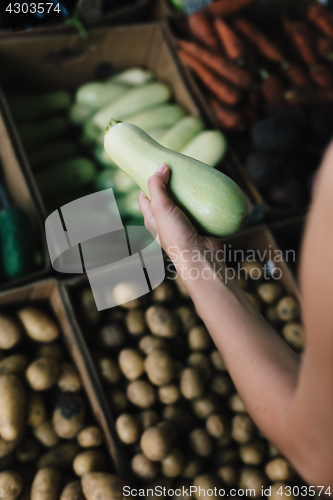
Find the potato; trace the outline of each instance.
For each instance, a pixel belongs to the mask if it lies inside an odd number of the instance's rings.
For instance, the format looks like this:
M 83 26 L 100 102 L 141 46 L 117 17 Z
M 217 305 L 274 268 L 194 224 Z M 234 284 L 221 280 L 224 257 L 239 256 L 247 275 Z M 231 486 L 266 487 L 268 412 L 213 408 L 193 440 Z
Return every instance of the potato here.
M 86 500 L 123 500 L 123 489 L 125 485 L 125 482 L 117 476 L 113 474 L 104 472 L 95 472 L 91 473 L 87 473 L 82 477 L 81 482 L 83 493 Z
M 41 449 L 42 451 L 41 445 L 39 441 L 32 437 L 28 437 L 19 446 L 16 451 L 16 456 L 18 461 L 22 463 L 35 463 L 38 459 L 41 454 Z
M 0 375 L 0 436 L 5 440 L 11 441 L 19 438 L 23 432 L 25 426 L 26 410 L 26 393 L 22 382 L 16 375 Z
M 121 371 L 127 379 L 132 381 L 138 379 L 142 375 L 144 371 L 144 367 L 143 358 L 137 350 L 133 349 L 125 349 L 120 352 L 119 357 L 119 366 Z
M 168 435 L 163 428 L 152 427 L 144 431 L 141 437 L 140 444 L 143 453 L 149 460 L 154 461 L 160 461 L 170 454 L 171 450 L 172 444 Z
M 181 326 L 181 329 L 185 332 L 187 332 L 192 328 L 198 323 L 199 319 L 195 312 L 193 307 L 189 305 L 185 305 L 187 306 L 182 306 L 178 307 L 175 311 Z
M 0 316 L 0 349 L 5 349 L 5 350 L 13 348 L 20 340 L 22 335 L 21 329 L 19 324 L 15 320 L 10 317 L 6 315 L 1 313 Z
M 157 463 L 150 460 L 141 453 L 139 453 L 133 457 L 131 464 L 134 474 L 142 480 L 145 481 L 150 481 L 156 478 L 159 471 L 159 468 Z
M 31 500 L 57 500 L 59 494 L 61 477 L 59 473 L 55 468 L 51 467 L 45 467 L 38 471 L 33 482 L 31 489 Z
M 161 463 L 161 470 L 163 475 L 167 477 L 174 478 L 179 476 L 184 468 L 185 462 L 183 455 L 178 448 L 174 448 L 169 455 L 164 458 Z
M 207 394 L 207 396 L 194 400 L 192 404 L 192 409 L 196 416 L 200 419 L 206 419 L 210 415 L 215 412 L 219 411 L 220 407 L 220 401 L 212 394 Z
M 298 322 L 292 322 L 285 325 L 282 330 L 282 335 L 288 344 L 295 349 L 299 350 L 304 348 L 305 341 L 304 330 L 302 324 Z
M 140 309 L 133 309 L 128 311 L 125 322 L 126 322 L 126 326 L 128 331 L 131 335 L 141 335 L 145 332 L 146 328 L 146 323 L 144 311 Z
M 258 297 L 252 293 L 250 292 L 245 292 L 248 298 L 256 308 L 257 309 L 260 311 L 261 311 L 262 305 Z
M 39 393 L 33 391 L 29 391 L 28 395 L 27 406 L 27 425 L 34 427 L 38 426 L 42 422 L 43 422 L 46 417 L 46 408 L 43 399 Z
M 42 422 L 33 428 L 33 433 L 36 438 L 45 446 L 49 448 L 56 446 L 59 442 L 59 438 L 55 432 L 51 421 L 43 420 Z
M 101 472 L 105 470 L 107 465 L 107 459 L 105 455 L 102 451 L 98 450 L 88 450 L 80 453 L 76 456 L 73 463 L 73 467 L 75 474 L 81 477 L 87 473 L 96 472 Z
M 182 476 L 188 479 L 193 479 L 199 475 L 203 469 L 203 460 L 198 457 L 196 457 L 190 456 L 185 463 L 185 465 L 182 471 Z
M 270 458 L 274 458 L 279 456 L 281 455 L 280 451 L 276 448 L 276 446 L 269 442 L 268 445 L 268 454 Z
M 220 480 L 229 487 L 235 486 L 237 484 L 238 478 L 238 472 L 236 468 L 232 466 L 228 465 L 226 465 L 221 467 L 215 472 Z
M 19 310 L 17 314 L 28 336 L 34 340 L 39 342 L 43 342 L 47 343 L 56 340 L 59 336 L 59 330 L 57 326 L 53 320 L 41 310 L 34 307 L 29 307 L 29 306 Z
M 212 368 L 211 363 L 209 358 L 206 354 L 198 352 L 193 352 L 187 359 L 187 363 L 190 367 L 197 368 L 201 373 L 205 381 L 208 381 L 212 376 Z
M 60 496 L 60 500 L 85 500 L 84 498 L 80 481 L 74 481 L 67 484 L 67 485 L 62 492 Z
M 291 296 L 288 296 L 283 298 L 278 302 L 277 307 L 277 311 L 280 319 L 283 321 L 287 322 L 292 321 L 296 319 L 300 312 L 299 304 L 298 303 L 295 298 Z
M 111 385 L 115 385 L 119 384 L 122 379 L 122 375 L 118 366 L 117 362 L 109 358 L 103 358 L 98 360 L 97 364 L 98 364 L 99 371 L 103 379 Z
M 295 500 L 295 497 L 286 490 L 287 484 L 283 482 L 279 481 L 281 482 L 275 482 L 271 487 L 271 492 L 270 499 L 273 500 L 280 500 L 284 498 L 291 500 Z
M 204 457 L 208 457 L 212 454 L 213 448 L 213 442 L 211 438 L 207 432 L 204 429 L 198 428 L 192 431 L 189 436 L 189 443 L 190 447 L 193 451 L 195 453 L 200 456 Z
M 18 439 L 10 441 L 4 440 L 4 439 L 0 437 L 0 459 L 7 456 L 11 453 L 16 449 L 20 442 L 21 436 Z
M 135 443 L 138 439 L 140 435 L 141 428 L 140 424 L 138 420 L 135 416 L 128 414 L 122 414 L 117 418 L 116 423 L 116 429 L 119 437 L 122 442 L 126 444 L 131 444 Z
M 230 432 L 228 420 L 224 416 L 217 414 L 212 414 L 207 418 L 206 423 L 206 429 L 209 435 L 217 439 L 221 438 L 222 437 L 229 436 Z
M 153 290 L 151 294 L 151 298 L 153 302 L 166 303 L 171 302 L 173 298 L 174 294 L 174 290 L 170 282 L 166 281 L 162 283 Z
M 128 405 L 128 400 L 126 394 L 122 390 L 116 389 L 112 389 L 108 394 L 110 407 L 113 413 L 118 414 L 126 410 L 126 409 Z
M 240 445 L 240 456 L 242 461 L 247 465 L 257 465 L 261 464 L 265 456 L 265 445 L 263 441 L 258 440 L 253 442 L 248 443 Z
M 210 389 L 216 394 L 223 397 L 227 396 L 231 393 L 233 392 L 233 385 L 231 380 L 229 376 L 227 375 L 220 374 L 216 374 L 212 379 L 210 383 Z
M 171 384 L 167 385 L 166 385 L 159 387 L 158 392 L 159 398 L 162 403 L 167 405 L 176 403 L 180 398 L 180 393 L 179 389 L 177 385 Z
M 96 306 L 96 302 L 91 289 L 87 288 L 82 290 L 79 296 L 79 300 L 80 304 L 79 309 L 80 315 L 84 323 L 85 323 L 89 326 L 95 326 L 99 324 L 101 316 Z
M 75 442 L 69 442 L 55 447 L 42 456 L 37 463 L 38 469 L 42 469 L 46 467 L 54 467 L 62 472 L 66 472 L 71 471 L 72 465 L 73 460 L 79 451 L 79 445 Z
M 130 383 L 127 388 L 127 396 L 131 403 L 142 408 L 148 408 L 152 406 L 155 402 L 157 398 L 156 392 L 153 386 L 149 383 L 143 380 L 137 380 Z
M 280 458 L 276 458 L 267 463 L 265 467 L 265 472 L 268 477 L 271 481 L 287 481 L 291 479 L 294 475 L 294 470 L 288 461 L 281 457 Z
M 125 342 L 126 338 L 126 332 L 124 328 L 121 324 L 117 323 L 109 324 L 103 326 L 99 332 L 99 342 L 102 347 L 113 349 L 119 347 Z
M 195 399 L 201 397 L 203 394 L 205 389 L 201 374 L 199 370 L 195 368 L 185 368 L 181 374 L 180 386 L 180 390 L 183 396 L 187 399 Z
M 280 320 L 276 306 L 270 306 L 272 307 L 267 308 L 264 314 L 264 315 L 268 322 L 274 325 L 280 322 Z
M 77 371 L 74 365 L 70 363 L 62 363 L 60 366 L 60 374 L 58 379 L 57 384 L 60 390 L 64 392 L 75 392 L 80 390 L 82 385 Z
M 185 408 L 172 405 L 167 405 L 164 409 L 162 413 L 164 419 L 170 422 L 175 425 L 176 429 L 177 429 L 181 432 L 186 431 L 194 427 L 195 422 L 192 414 L 189 410 Z
M 103 442 L 103 437 L 102 432 L 99 427 L 95 426 L 89 426 L 80 431 L 77 437 L 77 441 L 80 446 L 84 448 L 96 447 L 102 444 Z
M 245 489 L 255 490 L 251 494 L 252 497 L 257 498 L 262 496 L 261 490 L 267 486 L 267 480 L 262 472 L 258 470 L 249 468 L 246 468 L 241 471 L 238 485 L 240 489 L 247 490 Z
M 281 286 L 276 283 L 264 283 L 259 286 L 257 292 L 260 298 L 264 303 L 269 304 L 273 304 L 282 294 L 282 290 Z
M 188 338 L 189 348 L 194 351 L 199 350 L 209 350 L 213 345 L 210 335 L 207 329 L 204 325 L 199 325 L 192 327 L 188 334 Z
M 22 479 L 19 474 L 13 471 L 4 471 L 0 473 L 0 500 L 16 500 L 19 496 L 21 492 L 23 487 L 23 483 Z
M 56 343 L 52 344 L 45 344 L 40 347 L 37 351 L 35 355 L 36 358 L 45 357 L 52 358 L 59 362 L 63 361 L 64 355 L 64 350 L 62 346 Z
M 55 359 L 51 358 L 43 357 L 45 358 L 39 358 L 29 365 L 26 371 L 26 378 L 31 388 L 36 391 L 42 391 L 50 389 L 57 381 L 59 376 L 60 370 L 59 365 Z
M 165 434 L 168 435 L 168 439 L 173 442 L 175 441 L 178 435 L 178 432 L 176 426 L 171 422 L 166 420 L 162 420 L 155 426 L 159 429 L 162 429 Z
M 248 415 L 244 413 L 245 414 L 239 414 L 232 418 L 232 429 L 231 434 L 234 440 L 240 443 L 245 443 L 249 442 L 252 438 L 254 433 L 255 427 L 252 420 Z
M 60 397 L 53 413 L 52 421 L 55 433 L 61 438 L 68 439 L 74 438 L 81 429 L 83 425 L 85 416 L 85 405 L 81 396 L 77 394 L 65 393 L 60 396 Z
M 263 271 L 263 266 L 260 262 L 255 262 L 243 261 L 241 264 L 241 269 L 244 273 L 246 279 L 250 278 L 250 279 L 254 280 L 258 280 L 262 277 Z
M 210 358 L 214 368 L 218 371 L 225 371 L 228 369 L 227 368 L 221 355 L 218 350 L 214 350 L 210 355 Z
M 6 357 L 0 361 L 0 375 L 11 374 L 20 376 L 24 374 L 29 362 L 27 357 L 23 355 L 19 354 L 14 354 Z
M 152 426 L 156 425 L 159 420 L 159 416 L 158 415 L 155 411 L 151 410 L 146 410 L 139 413 L 138 413 L 137 417 L 140 423 L 142 429 L 145 430 Z
M 197 489 L 194 493 L 194 497 L 198 500 L 208 500 L 213 498 L 218 500 L 219 496 L 218 492 L 220 488 L 220 484 L 218 480 L 214 475 L 204 474 L 199 476 L 194 480 L 193 485 Z
M 167 351 L 167 345 L 165 341 L 161 338 L 152 336 L 153 335 L 147 335 L 140 340 L 139 346 L 140 350 L 144 352 L 147 355 L 151 354 L 154 350 L 160 350 Z
M 229 399 L 229 405 L 232 411 L 241 413 L 242 412 L 246 412 L 246 409 L 243 402 L 238 394 L 236 393 L 237 394 L 233 394 Z
M 174 368 L 173 361 L 170 356 L 165 352 L 160 350 L 156 350 L 149 354 L 144 362 L 144 368 L 150 381 L 154 384 L 159 386 L 167 384 L 172 380 L 174 373 Z
M 146 312 L 146 321 L 149 328 L 152 333 L 157 336 L 170 338 L 176 336 L 178 331 L 178 323 L 177 316 L 171 311 L 160 305 L 156 305 L 148 308 Z

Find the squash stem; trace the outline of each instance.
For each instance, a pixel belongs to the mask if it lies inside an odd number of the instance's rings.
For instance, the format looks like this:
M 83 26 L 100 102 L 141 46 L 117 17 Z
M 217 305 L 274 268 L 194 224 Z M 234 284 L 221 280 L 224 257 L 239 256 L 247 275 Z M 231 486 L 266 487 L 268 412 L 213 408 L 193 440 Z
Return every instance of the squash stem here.
M 120 123 L 122 122 L 112 119 L 111 120 L 108 125 L 104 132 L 105 135 L 111 128 L 119 123 Z

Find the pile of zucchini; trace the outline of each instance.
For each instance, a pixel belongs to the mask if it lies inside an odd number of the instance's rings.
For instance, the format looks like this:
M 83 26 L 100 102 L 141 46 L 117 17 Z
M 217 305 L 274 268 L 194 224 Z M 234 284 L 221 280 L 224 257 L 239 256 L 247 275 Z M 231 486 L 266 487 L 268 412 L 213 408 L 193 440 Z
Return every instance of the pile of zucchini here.
M 113 188 L 117 199 L 119 211 L 125 223 L 136 225 L 144 223 L 138 204 L 139 189 L 135 182 L 112 162 L 103 148 L 104 131 L 111 118 L 135 124 L 152 136 L 155 140 L 165 147 L 197 159 L 213 167 L 217 166 L 224 157 L 227 147 L 226 139 L 221 132 L 204 130 L 205 126 L 200 118 L 186 115 L 183 109 L 172 101 L 172 92 L 166 84 L 156 81 L 151 71 L 139 68 L 131 68 L 113 76 L 105 81 L 91 81 L 78 88 L 73 99 L 69 92 L 59 91 L 39 96 L 15 96 L 8 101 L 17 124 L 19 133 L 39 189 L 49 213 L 70 201 L 103 189 Z

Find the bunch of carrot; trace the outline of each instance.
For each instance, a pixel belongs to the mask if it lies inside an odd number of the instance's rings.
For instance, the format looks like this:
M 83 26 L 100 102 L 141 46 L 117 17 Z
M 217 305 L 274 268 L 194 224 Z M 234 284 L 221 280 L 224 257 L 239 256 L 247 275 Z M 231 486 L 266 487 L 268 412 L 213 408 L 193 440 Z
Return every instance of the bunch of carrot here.
M 236 130 L 252 124 L 279 108 L 299 102 L 332 101 L 333 87 L 333 73 L 330 65 L 333 60 L 333 20 L 328 10 L 317 2 L 310 6 L 303 20 L 292 21 L 286 16 L 281 19 L 281 30 L 284 35 L 282 44 L 276 44 L 260 29 L 244 17 L 239 17 L 239 11 L 256 0 L 220 0 L 210 3 L 204 10 L 188 16 L 188 37 L 179 41 L 179 55 L 184 64 L 190 68 L 207 92 L 207 96 L 217 120 L 222 128 Z

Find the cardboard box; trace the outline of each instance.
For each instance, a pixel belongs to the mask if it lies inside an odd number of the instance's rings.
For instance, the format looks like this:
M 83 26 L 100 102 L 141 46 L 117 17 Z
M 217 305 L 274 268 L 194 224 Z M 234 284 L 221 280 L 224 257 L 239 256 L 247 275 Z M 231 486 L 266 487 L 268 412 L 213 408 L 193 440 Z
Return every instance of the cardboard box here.
M 42 262 L 40 266 L 25 276 L 21 278 L 1 284 L 0 291 L 22 285 L 23 283 L 39 279 L 50 271 L 50 263 L 45 239 L 44 220 L 38 209 L 38 203 L 36 199 L 30 176 L 21 169 L 21 159 L 19 151 L 15 147 L 15 141 L 11 133 L 12 128 L 8 116 L 6 104 L 0 91 L 0 162 L 1 174 L 8 192 L 10 200 L 14 205 L 22 208 L 29 216 L 32 231 L 31 238 L 36 244 L 36 247 L 41 254 Z
M 34 284 L 21 287 L 6 293 L 0 293 L 0 308 L 5 309 L 27 305 L 40 306 L 51 313 L 58 323 L 61 330 L 61 335 L 60 339 L 64 344 L 78 371 L 93 414 L 104 434 L 107 448 L 110 454 L 117 472 L 127 481 L 131 484 L 131 475 L 129 466 L 126 461 L 126 456 L 122 452 L 114 427 L 114 423 L 105 403 L 101 385 L 85 342 L 72 317 L 72 309 L 66 301 L 66 295 L 55 279 L 44 280 Z
M 117 72 L 129 67 L 140 66 L 153 70 L 158 80 L 165 82 L 172 88 L 174 100 L 184 108 L 187 113 L 196 116 L 202 115 L 206 119 L 184 81 L 179 69 L 179 64 L 170 49 L 168 41 L 164 31 L 158 23 L 93 30 L 89 41 L 83 39 L 77 34 L 54 34 L 25 37 L 12 37 L 8 39 L 0 39 L 0 59 L 3 69 L 0 76 L 0 80 L 5 92 L 10 90 L 19 83 L 20 93 L 25 90 L 39 92 L 65 88 L 73 91 L 84 82 L 94 79 L 98 66 L 106 62 L 111 64 Z M 16 146 L 22 160 L 22 166 L 28 176 L 32 178 L 31 170 L 19 137 L 12 122 Z M 242 182 L 230 161 L 226 159 L 221 166 L 227 174 L 235 178 L 236 182 Z M 35 192 L 42 214 L 46 216 L 46 210 L 35 185 Z

